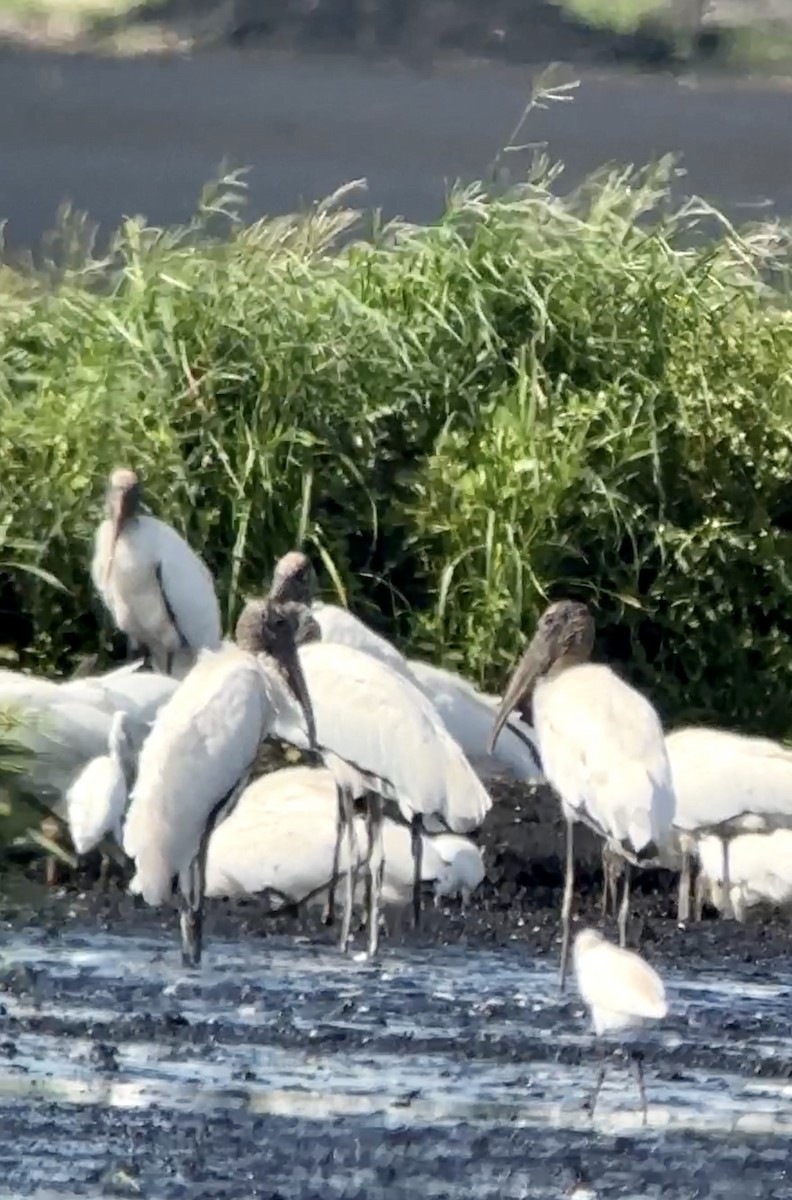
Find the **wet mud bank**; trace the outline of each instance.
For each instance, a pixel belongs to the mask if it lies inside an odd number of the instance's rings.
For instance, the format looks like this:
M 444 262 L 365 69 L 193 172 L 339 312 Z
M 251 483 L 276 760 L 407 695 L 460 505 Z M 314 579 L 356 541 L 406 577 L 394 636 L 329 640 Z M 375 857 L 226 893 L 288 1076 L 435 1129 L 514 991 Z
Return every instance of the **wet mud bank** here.
M 549 799 L 518 789 L 498 789 L 499 802 L 481 835 L 490 878 L 469 912 L 429 910 L 424 929 L 393 931 L 375 964 L 340 955 L 331 934 L 316 921 L 269 917 L 257 901 L 211 904 L 203 965 L 194 972 L 180 966 L 175 913 L 146 910 L 114 886 L 104 896 L 72 882 L 46 897 L 34 878 L 5 898 L 0 916 L 0 1160 L 4 1198 L 140 1196 L 153 1200 L 241 1200 L 352 1197 L 553 1197 L 792 1197 L 792 972 L 784 921 L 756 921 L 746 927 L 712 919 L 683 932 L 675 925 L 672 881 L 659 875 L 634 896 L 632 932 L 666 980 L 671 1008 L 667 1021 L 640 1034 L 649 1100 L 648 1125 L 642 1128 L 632 1079 L 623 1062 L 614 1060 L 594 1122 L 583 1106 L 600 1061 L 574 987 L 559 997 L 556 981 L 561 832 Z M 584 899 L 577 904 L 580 922 L 599 918 L 598 848 L 581 840 Z

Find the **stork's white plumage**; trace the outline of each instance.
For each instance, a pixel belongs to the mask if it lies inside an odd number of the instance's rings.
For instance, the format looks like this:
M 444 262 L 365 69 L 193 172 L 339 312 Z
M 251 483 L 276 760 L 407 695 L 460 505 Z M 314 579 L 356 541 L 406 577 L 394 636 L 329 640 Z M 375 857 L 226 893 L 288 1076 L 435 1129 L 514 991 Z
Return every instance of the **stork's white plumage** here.
M 199 649 L 219 647 L 221 636 L 220 612 L 212 577 L 206 566 L 173 527 L 154 517 L 138 513 L 142 490 L 135 473 L 119 468 L 111 474 L 108 495 L 109 516 L 100 525 L 96 533 L 91 573 L 94 584 L 119 629 L 127 635 L 133 647 L 143 647 L 159 670 L 182 678 L 194 661 Z
M 676 806 L 673 824 L 683 847 L 682 879 L 680 885 L 680 920 L 687 920 L 690 885 L 688 852 L 691 840 L 715 834 L 722 842 L 725 911 L 729 913 L 731 841 L 741 833 L 763 832 L 792 827 L 792 751 L 772 740 L 703 727 L 687 727 L 668 734 L 666 741 L 676 796 Z
M 78 854 L 84 854 L 99 844 L 105 835 L 112 834 L 120 845 L 122 824 L 128 798 L 128 785 L 124 759 L 125 751 L 125 713 L 119 712 L 111 719 L 108 752 L 89 761 L 68 789 L 66 796 L 67 818 L 72 839 Z
M 574 946 L 574 968 L 579 991 L 591 1015 L 596 1036 L 630 1029 L 666 1017 L 668 1009 L 663 982 L 657 972 L 636 953 L 613 945 L 592 928 L 578 932 Z M 633 1059 L 636 1069 L 644 1124 L 648 1115 L 640 1056 Z M 603 1062 L 590 1102 L 592 1117 L 605 1074 L 605 1066 Z
M 419 687 L 435 706 L 450 734 L 460 745 L 479 775 L 484 779 L 506 774 L 523 782 L 540 783 L 544 775 L 539 767 L 535 732 L 525 723 L 512 713 L 500 736 L 495 754 L 489 753 L 489 742 L 500 699 L 483 694 L 461 676 L 420 660 L 410 659 L 408 665 Z
M 301 766 L 286 768 L 258 778 L 245 789 L 230 815 L 215 828 L 209 840 L 206 867 L 206 896 L 227 896 L 267 893 L 286 902 L 317 907 L 324 903 L 333 877 L 337 830 L 336 784 L 331 771 Z M 453 835 L 423 836 L 422 881 L 434 883 L 438 895 L 470 894 L 484 877 L 480 853 L 468 840 Z M 383 825 L 384 868 L 381 900 L 386 909 L 406 906 L 412 898 L 414 869 L 410 832 L 406 827 L 386 818 Z M 354 847 L 353 870 L 356 881 L 364 868 L 368 851 L 366 824 L 361 816 L 354 818 Z M 349 847 L 346 841 L 341 849 L 341 871 L 347 871 Z M 362 880 L 355 887 L 355 904 L 363 900 Z
M 417 921 L 420 903 L 421 832 L 424 827 L 463 833 L 480 826 L 492 801 L 459 747 L 447 731 L 433 705 L 417 687 L 372 656 L 351 646 L 304 640 L 298 656 L 315 717 L 317 747 L 336 782 L 339 800 L 339 844 L 345 829 L 350 843 L 349 860 L 354 860 L 353 801 L 367 795 L 371 841 L 366 865 L 370 877 L 369 954 L 376 953 L 378 927 L 377 908 L 381 883 L 382 844 L 382 799 L 394 803 L 401 818 L 412 826 L 415 867 L 414 905 Z M 349 870 L 340 945 L 347 948 L 351 926 L 353 877 Z M 320 632 L 308 607 L 300 606 L 312 624 L 314 637 Z M 256 601 L 247 606 L 255 611 Z
M 307 748 L 313 743 L 310 707 L 296 655 L 295 642 L 297 615 L 279 607 L 262 605 L 252 614 L 246 609 L 237 626 L 237 645 L 225 645 L 217 651 L 205 651 L 168 703 L 159 712 L 151 733 L 143 747 L 123 834 L 124 849 L 135 861 L 139 889 L 148 904 L 160 904 L 169 896 L 174 875 L 178 877 L 182 912 L 182 938 L 185 963 L 200 961 L 203 900 L 203 863 L 208 835 L 216 818 L 246 781 L 263 737 L 271 733 Z
M 792 830 L 778 829 L 768 833 L 740 834 L 730 839 L 728 857 L 729 894 L 725 893 L 724 846 L 722 838 L 712 835 L 699 839 L 696 849 L 700 862 L 699 886 L 697 890 L 702 900 L 704 888 L 708 888 L 711 902 L 722 912 L 733 912 L 737 920 L 744 922 L 748 908 L 764 903 L 780 907 L 789 907 L 792 902 Z
M 527 724 L 511 717 L 494 754 L 489 753 L 488 743 L 492 722 L 499 700 L 482 694 L 460 676 L 418 660 L 408 660 L 387 640 L 346 609 L 313 599 L 316 583 L 315 573 L 307 555 L 293 550 L 279 560 L 273 573 L 271 596 L 307 605 L 321 630 L 321 642 L 342 644 L 365 652 L 384 663 L 421 690 L 434 705 L 450 734 L 460 745 L 471 763 L 483 778 L 505 773 L 524 781 L 537 782 L 541 777 L 535 754 L 535 737 Z
M 660 720 L 651 703 L 606 666 L 587 662 L 594 643 L 594 623 L 585 605 L 565 600 L 551 605 L 542 616 L 533 639 L 512 676 L 495 723 L 493 738 L 498 736 L 508 713 L 526 696 L 532 696 L 534 726 L 545 775 L 559 796 L 567 825 L 566 883 L 562 911 L 563 934 L 561 972 L 561 988 L 565 981 L 573 882 L 573 824 L 582 820 L 607 841 L 610 848 L 632 862 L 640 855 L 654 858 L 660 845 L 670 842 L 675 803 L 672 776 Z M 627 869 L 619 923 L 621 944 L 625 943 L 629 893 L 629 873 Z

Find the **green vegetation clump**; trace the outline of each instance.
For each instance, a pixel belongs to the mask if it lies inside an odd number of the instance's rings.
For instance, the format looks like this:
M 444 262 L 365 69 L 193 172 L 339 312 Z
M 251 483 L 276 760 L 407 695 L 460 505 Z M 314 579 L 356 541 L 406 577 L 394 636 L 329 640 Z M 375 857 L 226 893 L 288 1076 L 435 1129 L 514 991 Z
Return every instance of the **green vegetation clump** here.
M 603 653 L 653 696 L 667 721 L 702 720 L 778 734 L 788 732 L 792 629 L 792 320 L 785 306 L 787 245 L 781 230 L 766 225 L 740 234 L 701 203 L 675 211 L 668 198 L 669 164 L 648 170 L 602 173 L 573 194 L 559 198 L 554 173 L 537 167 L 528 183 L 497 196 L 478 186 L 451 196 L 442 219 L 428 228 L 389 223 L 368 241 L 354 240 L 355 214 L 340 208 L 341 196 L 301 217 L 244 224 L 238 214 L 239 188 L 206 199 L 190 228 L 163 231 L 129 220 L 103 262 L 75 250 L 44 273 L 7 274 L 0 298 L 0 532 L 35 572 L 12 571 L 3 601 L 16 615 L 23 664 L 58 671 L 106 640 L 87 570 L 107 472 L 116 464 L 133 464 L 144 480 L 151 509 L 181 529 L 216 574 L 228 629 L 244 595 L 261 590 L 279 553 L 300 542 L 317 558 L 327 588 L 413 653 L 456 666 L 487 687 L 498 688 L 549 596 L 578 595 L 595 605 Z

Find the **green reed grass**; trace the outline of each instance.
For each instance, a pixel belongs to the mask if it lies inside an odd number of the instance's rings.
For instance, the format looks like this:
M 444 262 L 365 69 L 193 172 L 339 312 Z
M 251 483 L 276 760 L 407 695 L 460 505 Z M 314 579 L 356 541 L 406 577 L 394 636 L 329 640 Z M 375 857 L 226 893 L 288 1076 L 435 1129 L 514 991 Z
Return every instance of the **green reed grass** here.
M 412 651 L 459 666 L 484 685 L 497 687 L 548 597 L 582 595 L 596 606 L 603 651 L 653 694 L 667 720 L 704 719 L 780 733 L 788 730 L 792 537 L 792 321 L 786 308 L 788 247 L 784 230 L 768 224 L 739 232 L 701 202 L 675 209 L 668 195 L 674 167 L 666 162 L 642 171 L 603 171 L 572 194 L 560 196 L 554 172 L 539 164 L 528 182 L 502 195 L 478 186 L 453 193 L 440 220 L 429 228 L 391 222 L 363 242 L 344 193 L 300 217 L 244 223 L 241 183 L 232 177 L 206 196 L 189 228 L 159 230 L 128 220 L 101 261 L 85 250 L 84 228 L 61 237 L 58 259 L 27 275 L 10 272 L 0 298 L 0 531 L 25 552 L 0 554 L 36 572 L 13 571 L 7 603 L 32 620 L 33 636 L 20 655 L 26 665 L 58 671 L 106 641 L 87 570 L 107 472 L 119 462 L 134 465 L 144 479 L 152 511 L 174 523 L 206 558 L 217 579 L 228 629 L 244 595 L 262 589 L 277 555 L 301 541 L 319 562 L 325 587 Z

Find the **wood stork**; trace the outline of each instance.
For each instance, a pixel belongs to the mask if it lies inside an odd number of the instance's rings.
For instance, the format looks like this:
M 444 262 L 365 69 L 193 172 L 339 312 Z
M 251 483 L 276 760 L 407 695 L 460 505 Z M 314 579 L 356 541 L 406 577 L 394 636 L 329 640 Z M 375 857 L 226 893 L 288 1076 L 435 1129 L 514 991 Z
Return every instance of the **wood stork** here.
M 158 519 L 140 512 L 142 489 L 135 472 L 124 467 L 111 472 L 107 497 L 108 514 L 96 532 L 91 572 L 93 583 L 119 629 L 126 634 L 132 647 L 142 647 L 157 670 L 183 677 L 201 648 L 217 649 L 221 639 L 220 613 L 212 576 L 205 565 L 173 527 Z
M 421 690 L 434 705 L 450 734 L 460 745 L 471 763 L 484 779 L 504 772 L 522 781 L 536 782 L 542 779 L 533 732 L 525 723 L 515 718 L 510 719 L 503 731 L 495 756 L 488 754 L 488 743 L 493 719 L 499 700 L 485 696 L 460 676 L 417 660 L 408 660 L 386 639 L 375 632 L 347 609 L 315 600 L 316 578 L 311 562 L 303 552 L 293 551 L 280 558 L 274 569 L 270 593 L 274 598 L 297 602 L 310 607 L 312 616 L 320 627 L 322 642 L 343 644 L 363 651 L 380 660 Z
M 125 727 L 128 717 L 122 710 L 113 715 L 110 728 L 108 752 L 89 761 L 66 792 L 66 809 L 68 826 L 75 849 L 80 856 L 98 846 L 108 834 L 120 847 L 122 838 L 122 826 L 134 773 Z M 110 864 L 108 853 L 102 853 L 100 884 L 105 883 Z
M 699 840 L 695 848 L 701 865 L 697 880 L 696 915 L 700 920 L 705 890 L 709 891 L 710 902 L 721 912 L 733 911 L 735 918 L 742 923 L 746 918 L 747 910 L 757 905 L 768 904 L 787 909 L 792 903 L 792 830 L 778 829 L 768 833 L 753 833 L 738 835 L 730 839 L 728 862 L 730 892 L 727 897 L 723 874 L 724 848 L 720 837 L 708 836 Z
M 287 767 L 249 783 L 229 816 L 215 827 L 209 839 L 206 866 L 206 893 L 207 897 L 264 894 L 280 903 L 317 907 L 325 903 L 333 875 L 336 847 L 336 785 L 332 774 L 327 768 Z M 469 895 L 481 881 L 484 873 L 479 850 L 466 839 L 453 835 L 423 835 L 422 882 L 433 884 L 436 896 Z M 386 818 L 383 824 L 384 869 L 381 901 L 385 909 L 406 907 L 412 900 L 414 869 L 409 828 Z M 366 822 L 362 816 L 354 816 L 354 871 L 356 878 L 364 873 L 368 849 Z M 341 871 L 348 870 L 348 843 L 343 844 Z M 355 904 L 363 901 L 361 883 L 355 886 Z
M 591 1015 L 595 1036 L 627 1030 L 666 1017 L 668 1010 L 663 981 L 654 969 L 637 953 L 615 946 L 593 929 L 583 929 L 576 935 L 573 952 L 575 973 L 579 992 Z M 630 1056 L 635 1068 L 641 1104 L 643 1125 L 647 1120 L 647 1106 L 641 1054 L 635 1052 Z M 594 1089 L 588 1103 L 592 1119 L 606 1072 L 606 1063 L 603 1057 Z
M 201 653 L 194 667 L 159 713 L 140 754 L 137 777 L 123 831 L 123 848 L 135 862 L 140 891 L 148 904 L 162 904 L 170 895 L 174 876 L 178 885 L 183 959 L 185 965 L 197 965 L 201 958 L 206 849 L 208 838 L 223 809 L 227 810 L 244 786 L 262 740 L 269 733 L 307 749 L 313 748 L 315 737 L 311 703 L 296 650 L 296 636 L 304 611 L 266 602 L 244 610 L 236 627 L 236 643 Z
M 659 846 L 669 841 L 674 811 L 674 791 L 661 723 L 652 705 L 606 666 L 588 662 L 594 643 L 594 622 L 585 604 L 564 599 L 549 606 L 540 619 L 533 639 L 513 673 L 496 718 L 492 734 L 493 746 L 507 716 L 518 703 L 532 699 L 534 725 L 546 777 L 560 797 L 567 828 L 566 870 L 562 914 L 562 943 L 560 987 L 564 989 L 568 953 L 574 868 L 573 825 L 581 820 L 607 841 L 611 849 L 630 863 L 638 863 L 637 856 L 656 857 Z M 619 914 L 620 943 L 625 945 L 629 898 L 629 867 L 625 868 L 624 897 Z
M 772 740 L 744 735 L 718 729 L 693 726 L 677 730 L 665 737 L 677 802 L 672 826 L 683 850 L 679 919 L 686 920 L 689 913 L 690 877 L 690 854 L 692 845 L 702 837 L 715 836 L 721 841 L 723 860 L 719 878 L 723 880 L 725 913 L 730 915 L 730 846 L 732 839 L 744 833 L 770 832 L 777 829 L 792 828 L 792 751 Z
M 411 826 L 415 866 L 413 899 L 416 924 L 419 920 L 422 842 L 422 829 L 464 834 L 478 827 L 491 807 L 492 800 L 432 705 L 415 685 L 369 654 L 347 645 L 314 640 L 320 631 L 311 611 L 302 606 L 312 624 L 299 648 L 299 659 L 315 716 L 317 748 L 335 780 L 338 797 L 338 846 L 345 832 L 349 843 L 348 860 L 354 861 L 353 801 L 366 797 L 371 844 L 367 865 L 369 955 L 376 954 L 378 930 L 377 912 L 382 881 L 382 840 L 383 800 L 395 805 L 395 812 Z M 340 942 L 344 951 L 349 944 L 353 894 L 353 872 L 346 871 L 346 897 Z M 247 608 L 254 612 L 268 601 L 250 601 Z

